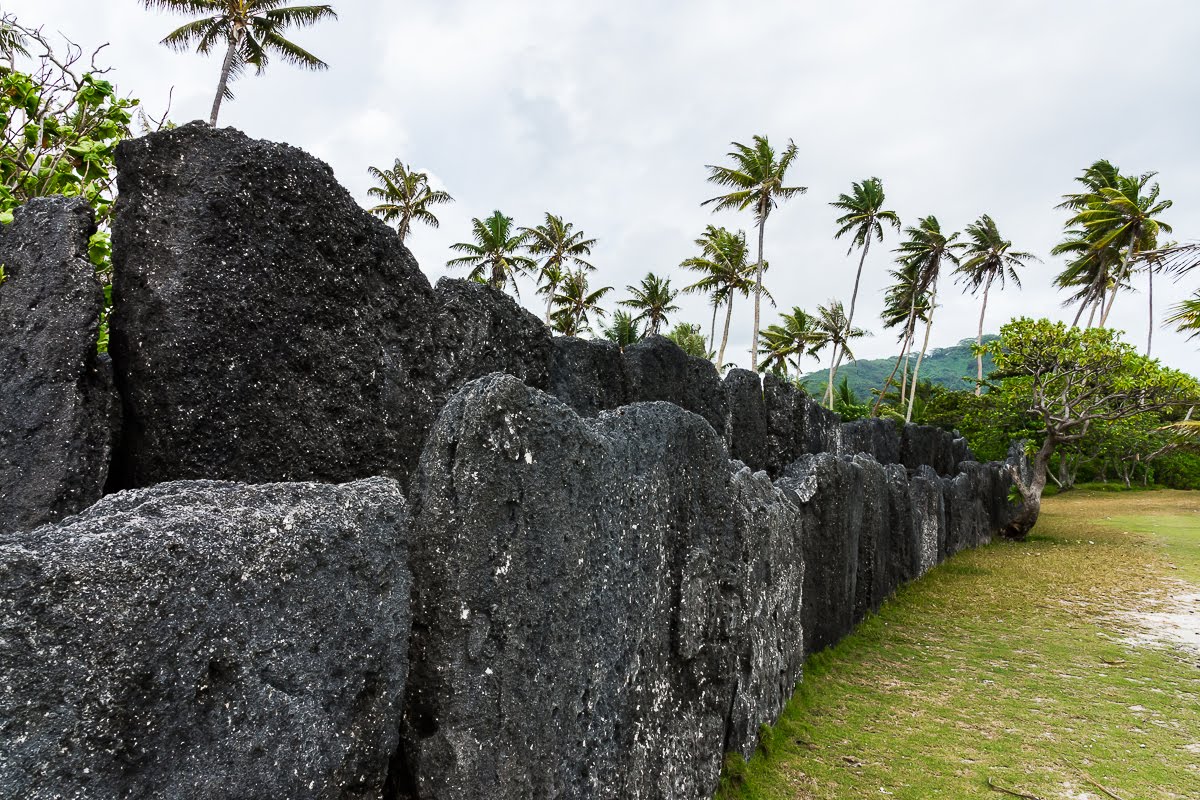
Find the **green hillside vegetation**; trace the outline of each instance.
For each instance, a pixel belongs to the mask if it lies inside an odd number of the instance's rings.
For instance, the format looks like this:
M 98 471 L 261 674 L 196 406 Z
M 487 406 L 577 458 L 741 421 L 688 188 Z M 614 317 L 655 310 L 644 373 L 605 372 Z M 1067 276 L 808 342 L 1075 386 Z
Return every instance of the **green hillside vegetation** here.
M 976 370 L 975 357 L 971 351 L 975 339 L 965 339 L 951 347 L 930 350 L 921 364 L 920 379 L 953 391 L 974 390 L 973 378 Z M 837 375 L 839 384 L 843 377 L 847 378 L 851 389 L 860 400 L 872 397 L 871 390 L 881 388 L 895 366 L 895 357 L 860 361 L 843 364 L 838 369 Z M 803 376 L 802 383 L 815 392 L 826 385 L 828 369 Z M 984 372 L 985 376 L 994 368 L 989 354 L 984 359 Z M 995 334 L 984 335 L 984 343 L 998 338 Z M 913 351 L 909 370 L 916 362 L 918 353 Z

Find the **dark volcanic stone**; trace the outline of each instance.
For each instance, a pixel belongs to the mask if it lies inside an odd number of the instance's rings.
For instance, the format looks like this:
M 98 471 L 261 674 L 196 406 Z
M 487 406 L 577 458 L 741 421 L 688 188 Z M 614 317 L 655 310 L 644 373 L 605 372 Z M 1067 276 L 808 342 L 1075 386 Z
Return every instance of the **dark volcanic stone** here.
M 623 356 L 629 382 L 629 402 L 658 401 L 671 402 L 706 419 L 717 433 L 724 435 L 727 406 L 721 380 L 714 365 L 706 359 L 689 356 L 673 342 L 662 336 L 654 335 L 626 348 Z
M 887 566 L 891 574 L 890 584 L 893 590 L 901 585 L 918 577 L 921 572 L 920 549 L 920 532 L 917 528 L 913 507 L 912 489 L 906 469 L 900 464 L 891 464 L 884 467 L 887 478 L 889 519 Z
M 767 419 L 767 451 L 769 462 L 765 467 L 772 476 L 781 476 L 785 467 L 804 454 L 796 437 L 796 425 L 797 407 L 803 395 L 788 382 L 772 374 L 767 374 L 763 380 L 764 407 Z
M 891 515 L 888 478 L 882 466 L 873 458 L 860 454 L 849 459 L 851 465 L 859 474 L 855 483 L 862 491 L 851 498 L 859 504 L 858 561 L 855 577 L 854 619 L 856 624 L 878 608 L 894 589 L 890 563 Z
M 494 375 L 469 384 L 447 404 L 433 430 L 412 485 L 413 511 L 414 630 L 403 739 L 401 796 L 429 798 L 709 798 L 716 788 L 732 697 L 743 599 L 736 596 L 743 569 L 726 449 L 706 421 L 667 403 L 638 404 L 588 420 L 508 376 Z
M 410 581 L 405 554 L 408 524 L 405 503 L 396 483 L 380 478 L 344 485 L 282 484 L 251 487 L 217 482 L 184 482 L 110 495 L 81 515 L 0 541 L 0 797 L 27 800 L 142 797 L 165 798 L 379 798 L 395 746 L 406 671 Z
M 786 475 L 775 483 L 799 504 L 803 519 L 803 545 L 805 569 L 803 593 L 802 621 L 806 654 L 814 653 L 837 642 L 853 629 L 855 621 L 857 572 L 859 561 L 859 537 L 863 527 L 863 472 L 848 461 L 830 453 L 803 456 L 786 469 Z
M 900 461 L 910 470 L 916 470 L 923 466 L 929 466 L 940 475 L 947 476 L 955 474 L 962 448 L 955 445 L 956 437 L 947 431 L 936 427 L 910 424 L 905 426 L 902 433 Z
M 881 464 L 893 464 L 901 462 L 901 432 L 893 421 L 877 418 L 865 418 L 841 424 L 842 439 L 841 444 L 841 453 L 847 455 L 862 453 L 869 455 Z
M 291 146 L 251 140 L 239 132 L 195 123 L 121 144 L 117 155 L 120 194 L 114 231 L 114 306 L 111 350 L 126 413 L 119 484 L 136 487 L 179 478 L 339 481 L 379 474 L 404 478 L 414 465 L 436 409 L 430 398 L 434 380 L 430 324 L 437 305 L 428 282 L 396 234 L 357 205 L 324 163 Z
M 965 462 L 960 465 L 961 470 L 952 477 L 942 478 L 946 520 L 946 538 L 943 557 L 948 557 L 969 548 L 976 547 L 990 540 L 990 522 L 985 511 L 982 496 L 987 489 L 984 476 L 986 468 L 975 462 Z
M 552 350 L 550 330 L 536 317 L 503 292 L 471 281 L 443 278 L 436 285 L 437 310 L 434 322 L 435 370 L 438 386 L 434 400 L 435 407 L 440 409 L 446 399 L 466 382 L 493 372 L 504 372 L 520 379 L 529 386 L 544 390 L 549 387 Z
M 923 574 L 938 564 L 945 550 L 946 525 L 945 506 L 941 482 L 936 472 L 931 467 L 925 466 L 913 473 L 910 479 L 910 494 L 914 525 L 914 532 L 918 542 L 919 574 Z
M 628 404 L 628 382 L 621 350 L 615 343 L 597 340 L 588 340 L 572 337 L 554 337 L 549 392 L 583 416 L 594 417 L 602 411 Z
M 758 374 L 747 370 L 734 368 L 727 373 L 723 382 L 729 417 L 725 432 L 730 451 L 731 458 L 739 460 L 756 470 L 769 469 L 772 462 L 768 439 L 769 425 L 768 414 L 765 406 L 762 382 Z
M 14 223 L 0 227 L 0 262 L 8 277 L 0 293 L 0 532 L 28 529 L 83 510 L 100 498 L 107 475 L 119 418 L 109 359 L 96 355 L 103 291 L 86 256 L 88 238 L 94 229 L 92 212 L 84 200 L 36 199 L 16 211 Z
M 803 521 L 801 512 L 787 494 L 772 485 L 766 473 L 742 467 L 732 475 L 732 493 L 742 548 L 743 575 L 740 587 L 745 606 L 742 641 L 737 660 L 736 685 L 726 736 L 725 750 L 750 758 L 757 744 L 760 726 L 773 724 L 792 695 L 801 676 L 803 658 L 802 593 L 804 577 L 803 550 Z

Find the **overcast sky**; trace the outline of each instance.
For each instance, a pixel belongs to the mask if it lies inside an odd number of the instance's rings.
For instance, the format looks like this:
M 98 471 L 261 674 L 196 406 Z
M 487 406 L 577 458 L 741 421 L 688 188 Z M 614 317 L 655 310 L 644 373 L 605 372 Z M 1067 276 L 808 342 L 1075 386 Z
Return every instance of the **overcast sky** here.
M 719 192 L 706 179 L 706 164 L 724 163 L 730 143 L 764 133 L 780 148 L 792 138 L 800 150 L 789 179 L 810 189 L 771 214 L 767 228 L 768 285 L 784 309 L 850 298 L 857 261 L 834 236 L 836 212 L 827 204 L 866 176 L 882 177 L 889 204 L 908 225 L 931 213 L 952 231 L 989 212 L 1013 244 L 1044 259 L 1024 270 L 1024 290 L 992 295 L 987 329 L 1019 314 L 1070 318 L 1050 282 L 1063 265 L 1048 252 L 1061 239 L 1064 214 L 1053 208 L 1084 167 L 1106 157 L 1127 172 L 1157 171 L 1177 240 L 1200 240 L 1200 4 L 1193 0 L 1054 0 L 839 2 L 677 0 L 584 2 L 447 0 L 339 0 L 337 21 L 294 32 L 292 38 L 331 64 L 326 73 L 309 73 L 275 62 L 263 77 L 243 77 L 219 121 L 259 138 L 290 142 L 326 160 L 353 194 L 366 204 L 367 165 L 390 166 L 395 157 L 428 172 L 458 200 L 439 211 L 441 229 L 419 228 L 408 242 L 431 281 L 447 273 L 448 244 L 469 239 L 470 219 L 501 209 L 520 225 L 536 225 L 549 210 L 597 238 L 595 286 L 614 285 L 614 300 L 648 271 L 671 275 L 677 287 L 690 280 L 677 263 L 695 253 L 693 241 L 709 223 L 751 229 L 750 214 L 713 214 L 699 203 Z M 105 42 L 116 85 L 160 114 L 174 86 L 173 121 L 207 118 L 220 67 L 219 58 L 174 53 L 156 42 L 188 18 L 144 10 L 139 0 L 0 0 L 0 8 L 91 46 Z M 860 359 L 895 354 L 895 336 L 877 320 L 896 234 L 868 257 L 856 322 L 876 334 L 854 348 Z M 931 344 L 942 347 L 974 335 L 980 306 L 946 281 Z M 1145 285 L 1118 299 L 1111 321 L 1144 348 L 1147 325 Z M 1198 374 L 1200 344 L 1159 327 L 1153 353 L 1171 365 Z M 730 357 L 749 364 L 750 304 L 745 301 L 734 315 Z M 1196 273 L 1182 284 L 1156 282 L 1157 316 L 1200 285 Z M 708 325 L 709 308 L 702 299 L 685 299 L 678 318 Z M 523 300 L 541 313 L 531 285 L 523 287 Z

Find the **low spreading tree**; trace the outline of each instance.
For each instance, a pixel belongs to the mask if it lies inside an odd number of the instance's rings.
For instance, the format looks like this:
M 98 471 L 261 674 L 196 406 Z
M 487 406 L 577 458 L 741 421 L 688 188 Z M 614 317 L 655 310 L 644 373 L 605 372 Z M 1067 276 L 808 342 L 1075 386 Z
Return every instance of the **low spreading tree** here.
M 1031 530 L 1038 516 L 1052 458 L 1059 447 L 1081 440 L 1099 423 L 1130 419 L 1143 414 L 1181 409 L 1200 404 L 1200 386 L 1194 378 L 1140 355 L 1113 330 L 1101 328 L 1081 329 L 1058 322 L 1021 318 L 1004 325 L 998 339 L 986 345 L 996 364 L 992 379 L 1002 381 L 1000 389 L 1013 395 L 1035 424 L 1037 435 L 1029 453 L 1032 468 L 1028 474 L 1013 466 L 1011 470 L 1023 505 L 1004 534 L 1021 539 Z

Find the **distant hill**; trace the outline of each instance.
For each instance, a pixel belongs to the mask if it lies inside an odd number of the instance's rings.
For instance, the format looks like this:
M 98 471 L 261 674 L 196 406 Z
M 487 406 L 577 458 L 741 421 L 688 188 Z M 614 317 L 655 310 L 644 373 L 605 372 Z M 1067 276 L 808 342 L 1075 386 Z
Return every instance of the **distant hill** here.
M 974 378 L 976 371 L 975 359 L 971 351 L 975 338 L 963 340 L 952 347 L 932 349 L 927 353 L 921 365 L 920 378 L 953 390 L 974 389 L 973 382 L 963 381 L 964 376 Z M 843 376 L 848 377 L 850 387 L 861 401 L 871 397 L 870 389 L 881 387 L 895 366 L 895 357 L 881 359 L 863 360 L 844 364 L 838 368 L 837 380 L 839 384 Z M 802 380 L 815 390 L 824 386 L 828 378 L 828 369 L 804 376 Z M 985 357 L 983 366 L 985 377 L 994 367 L 990 355 Z M 913 351 L 910 364 L 914 366 L 919 351 Z M 999 337 L 992 335 L 984 335 L 984 343 Z

